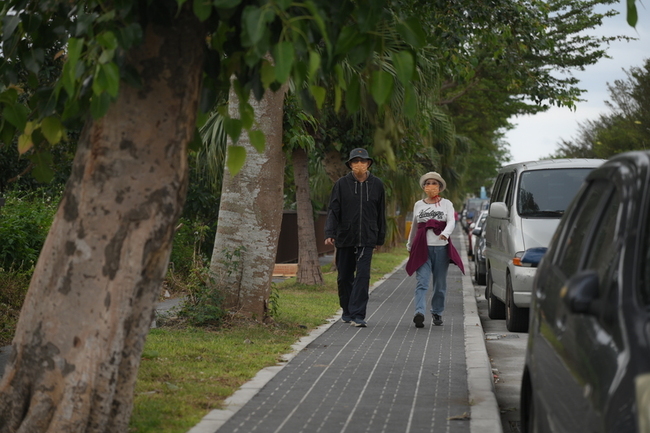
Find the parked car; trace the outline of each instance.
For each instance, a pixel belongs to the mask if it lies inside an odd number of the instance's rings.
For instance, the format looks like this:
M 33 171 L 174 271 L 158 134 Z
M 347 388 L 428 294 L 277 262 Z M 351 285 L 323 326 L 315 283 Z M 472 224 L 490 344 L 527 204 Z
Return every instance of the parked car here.
M 535 261 L 548 245 L 563 213 L 588 173 L 603 163 L 601 159 L 558 159 L 512 164 L 500 169 L 494 187 L 485 229 L 486 285 L 486 297 L 488 301 L 488 316 L 493 319 L 506 319 L 506 328 L 512 332 L 527 332 L 532 283 L 536 270 Z
M 463 228 L 468 233 L 470 229 L 469 227 L 476 219 L 482 210 L 486 210 L 490 199 L 484 198 L 471 198 L 466 200 L 463 210 L 461 213 L 461 224 Z
M 484 211 L 484 215 L 481 215 L 477 224 L 472 232 L 473 244 L 474 277 L 476 283 L 482 285 L 486 283 L 486 262 L 484 253 L 485 249 L 485 234 L 484 230 L 487 217 L 487 211 Z
M 561 221 L 550 245 L 539 266 L 533 285 L 530 325 L 521 392 L 522 432 L 539 433 L 610 432 L 621 433 L 650 431 L 650 151 L 624 153 L 614 157 L 590 174 Z
M 475 220 L 469 227 L 469 255 L 473 258 L 475 254 L 476 250 L 477 238 L 479 237 L 485 222 L 487 218 L 488 211 L 485 210 L 480 212 L 479 216 Z

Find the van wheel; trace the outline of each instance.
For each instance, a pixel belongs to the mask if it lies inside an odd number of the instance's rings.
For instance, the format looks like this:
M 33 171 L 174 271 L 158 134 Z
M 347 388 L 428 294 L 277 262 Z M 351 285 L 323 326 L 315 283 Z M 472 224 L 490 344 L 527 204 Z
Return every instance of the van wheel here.
M 505 308 L 505 304 L 499 300 L 493 295 L 492 290 L 492 284 L 491 269 L 488 268 L 487 272 L 486 283 L 486 296 L 488 303 L 488 315 L 490 319 L 503 319 L 506 317 Z
M 509 332 L 527 332 L 529 324 L 529 308 L 520 308 L 515 305 L 513 299 L 513 289 L 510 275 L 506 275 L 506 302 L 505 304 L 506 326 Z

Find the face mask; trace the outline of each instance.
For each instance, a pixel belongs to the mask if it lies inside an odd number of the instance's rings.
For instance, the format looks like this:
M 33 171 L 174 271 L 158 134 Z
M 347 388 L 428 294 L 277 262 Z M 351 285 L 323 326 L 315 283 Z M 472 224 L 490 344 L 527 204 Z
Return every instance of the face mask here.
M 439 193 L 439 186 L 437 185 L 425 185 L 424 190 L 426 194 L 430 197 L 434 197 L 438 195 Z
M 359 163 L 351 164 L 352 170 L 357 177 L 360 177 L 365 175 L 365 174 L 368 170 L 368 166 L 367 164 Z

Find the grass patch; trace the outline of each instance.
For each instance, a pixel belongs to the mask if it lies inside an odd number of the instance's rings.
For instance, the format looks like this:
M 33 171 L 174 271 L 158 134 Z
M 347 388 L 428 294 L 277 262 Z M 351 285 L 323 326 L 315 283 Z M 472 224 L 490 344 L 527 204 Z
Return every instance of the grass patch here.
M 283 355 L 291 351 L 291 345 L 314 328 L 323 324 L 339 309 L 336 282 L 336 272 L 330 272 L 330 265 L 323 267 L 325 283 L 322 287 L 297 284 L 294 277 L 274 286 L 274 294 L 277 304 L 276 314 L 272 324 L 263 324 L 251 322 L 226 322 L 226 326 L 217 330 L 191 329 L 153 329 L 148 336 L 138 375 L 130 431 L 141 433 L 155 432 L 160 433 L 185 432 L 200 421 L 210 410 L 221 407 L 223 401 L 265 367 L 279 364 Z M 406 248 L 402 247 L 375 254 L 372 261 L 371 285 L 396 268 L 407 256 Z

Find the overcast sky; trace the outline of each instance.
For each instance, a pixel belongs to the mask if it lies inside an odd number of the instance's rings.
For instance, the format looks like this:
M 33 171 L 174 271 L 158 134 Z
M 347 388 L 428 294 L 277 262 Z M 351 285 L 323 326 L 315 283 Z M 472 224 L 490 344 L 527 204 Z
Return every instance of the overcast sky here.
M 645 58 L 650 58 L 650 1 L 645 0 L 645 7 L 637 1 L 639 19 L 636 29 L 629 27 L 626 21 L 624 1 L 615 5 L 615 8 L 621 12 L 618 16 L 607 19 L 599 31 L 604 35 L 625 35 L 639 38 L 631 42 L 617 42 L 611 45 L 608 52 L 612 59 L 603 59 L 598 63 L 574 75 L 581 80 L 579 87 L 588 91 L 581 96 L 587 101 L 576 104 L 576 111 L 564 107 L 560 108 L 554 107 L 545 112 L 534 115 L 512 118 L 511 122 L 517 126 L 506 134 L 505 139 L 510 145 L 511 163 L 534 160 L 549 156 L 557 150 L 557 146 L 562 139 L 570 140 L 578 136 L 578 123 L 597 119 L 599 114 L 609 112 L 603 101 L 610 100 L 606 84 L 618 79 L 628 79 L 623 70 L 627 70 L 631 67 L 641 67 Z

